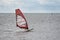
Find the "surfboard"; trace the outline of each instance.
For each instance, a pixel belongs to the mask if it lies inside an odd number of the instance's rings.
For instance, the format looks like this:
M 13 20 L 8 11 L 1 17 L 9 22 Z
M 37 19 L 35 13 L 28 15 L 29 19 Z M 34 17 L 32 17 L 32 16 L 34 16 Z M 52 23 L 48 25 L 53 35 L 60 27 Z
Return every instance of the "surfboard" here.
M 27 29 L 26 32 L 29 32 L 33 30 L 33 28 L 29 29 Z

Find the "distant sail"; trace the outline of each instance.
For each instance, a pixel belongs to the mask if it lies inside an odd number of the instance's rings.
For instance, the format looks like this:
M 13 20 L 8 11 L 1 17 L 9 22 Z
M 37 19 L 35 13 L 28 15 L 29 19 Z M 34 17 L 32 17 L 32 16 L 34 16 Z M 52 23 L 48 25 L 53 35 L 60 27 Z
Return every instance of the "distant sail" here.
M 27 29 L 28 29 L 28 25 L 25 17 L 21 11 L 20 9 L 16 9 L 15 12 L 16 10 L 16 26 L 20 28 Z

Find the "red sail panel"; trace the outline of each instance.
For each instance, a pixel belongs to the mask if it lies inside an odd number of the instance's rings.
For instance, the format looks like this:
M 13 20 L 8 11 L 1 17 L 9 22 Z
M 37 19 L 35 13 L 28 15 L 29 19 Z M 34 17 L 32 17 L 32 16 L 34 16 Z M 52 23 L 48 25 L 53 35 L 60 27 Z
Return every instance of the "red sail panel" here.
M 27 29 L 28 29 L 28 25 L 25 17 L 21 11 L 20 9 L 16 9 L 15 12 L 16 10 L 16 26 L 20 28 Z

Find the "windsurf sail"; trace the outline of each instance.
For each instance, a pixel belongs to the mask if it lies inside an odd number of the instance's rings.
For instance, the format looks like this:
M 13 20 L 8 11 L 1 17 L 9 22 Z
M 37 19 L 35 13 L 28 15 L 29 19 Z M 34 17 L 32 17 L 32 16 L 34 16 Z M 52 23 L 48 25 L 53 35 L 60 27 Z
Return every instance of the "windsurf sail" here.
M 15 10 L 16 14 L 16 26 L 22 29 L 28 29 L 28 26 L 27 21 L 24 15 L 23 14 L 20 9 L 17 9 Z

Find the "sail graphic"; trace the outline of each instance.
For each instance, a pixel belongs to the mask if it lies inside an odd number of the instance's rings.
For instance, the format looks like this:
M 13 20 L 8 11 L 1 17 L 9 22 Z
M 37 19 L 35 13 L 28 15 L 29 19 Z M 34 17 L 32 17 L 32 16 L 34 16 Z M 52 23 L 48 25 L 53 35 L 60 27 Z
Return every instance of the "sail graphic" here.
M 20 9 L 16 9 L 15 12 L 16 10 L 16 26 L 20 28 L 27 29 L 28 29 L 28 26 L 27 21 L 25 17 L 21 11 Z

